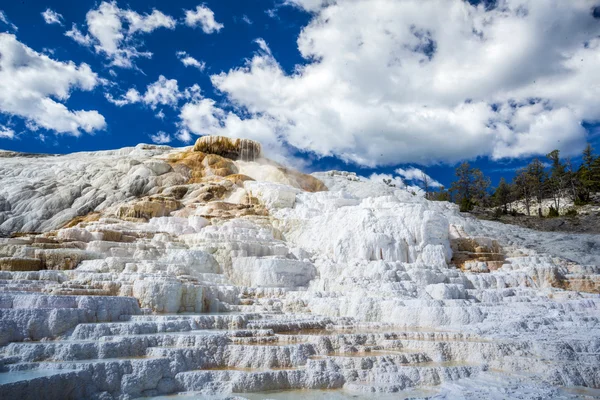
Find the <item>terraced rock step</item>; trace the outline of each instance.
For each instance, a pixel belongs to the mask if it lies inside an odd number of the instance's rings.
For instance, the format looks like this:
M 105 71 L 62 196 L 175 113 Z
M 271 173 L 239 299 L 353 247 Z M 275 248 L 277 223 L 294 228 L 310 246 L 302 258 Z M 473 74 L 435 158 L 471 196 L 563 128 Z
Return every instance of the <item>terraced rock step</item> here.
M 301 389 L 301 390 L 272 391 L 251 393 L 233 394 L 251 400 L 261 400 L 265 399 L 282 400 L 295 400 L 299 399 L 316 400 L 346 400 L 350 399 L 357 400 L 369 400 L 373 399 L 373 394 L 364 394 L 338 389 L 314 390 Z M 376 398 L 384 400 L 401 400 L 432 396 L 438 392 L 434 390 L 414 389 L 410 389 L 404 391 L 384 394 L 378 393 Z M 223 400 L 224 396 L 213 396 L 204 394 L 200 392 L 189 392 L 178 394 L 177 399 L 186 400 Z M 170 400 L 174 397 L 164 396 L 143 398 L 146 400 Z
M 297 324 L 290 324 L 287 334 L 279 334 L 269 327 L 269 320 L 278 331 L 283 326 L 279 318 L 262 315 L 261 329 L 219 329 L 218 321 L 226 325 L 233 321 L 248 326 L 256 315 L 171 315 L 159 316 L 143 315 L 121 316 L 122 322 L 81 324 L 59 340 L 10 344 L 2 349 L 3 367 L 7 372 L 1 374 L 4 383 L 0 384 L 0 393 L 6 396 L 20 395 L 35 396 L 39 388 L 31 383 L 41 379 L 48 384 L 64 387 L 65 381 L 75 376 L 89 388 L 117 395 L 125 392 L 134 396 L 179 392 L 219 393 L 252 392 L 287 389 L 343 389 L 347 393 L 399 393 L 415 387 L 429 387 L 474 376 L 486 371 L 498 352 L 513 353 L 515 348 L 528 349 L 532 344 L 510 341 L 496 342 L 458 333 L 392 330 L 388 325 L 383 332 L 375 325 L 370 328 L 364 324 L 340 333 L 334 329 L 297 329 Z M 213 329 L 191 330 L 190 324 L 209 323 Z M 329 323 L 349 322 L 347 318 L 338 321 L 330 318 Z M 133 373 L 139 382 L 135 384 L 130 380 Z
M 0 237 L 0 267 L 0 399 L 59 399 L 126 400 L 180 394 L 180 398 L 222 399 L 229 397 L 296 399 L 364 399 L 438 396 L 442 398 L 577 398 L 578 394 L 562 387 L 585 387 L 584 396 L 600 386 L 600 256 L 589 251 L 599 242 L 597 236 L 553 236 L 471 219 L 449 203 L 431 202 L 406 190 L 338 171 L 305 175 L 262 159 L 258 143 L 204 138 L 194 150 L 147 145 L 96 154 L 30 158 L 11 154 L 0 161 Z M 17 234 L 21 229 L 41 233 Z
M 273 329 L 256 329 L 234 330 L 221 329 L 189 330 L 190 323 L 236 320 L 248 321 L 252 315 L 174 315 L 170 316 L 124 316 L 124 321 L 113 323 L 80 324 L 68 335 L 59 340 L 10 344 L 2 349 L 3 367 L 7 372 L 0 374 L 4 382 L 0 387 L 0 393 L 9 397 L 19 392 L 32 397 L 37 389 L 30 382 L 42 378 L 50 384 L 59 385 L 73 373 L 78 372 L 78 379 L 96 389 L 115 393 L 124 392 L 141 395 L 154 391 L 162 392 L 207 390 L 220 392 L 257 391 L 286 388 L 340 388 L 347 381 L 353 381 L 367 370 L 377 371 L 383 364 L 390 368 L 395 365 L 397 378 L 414 374 L 413 368 L 421 368 L 427 376 L 457 377 L 459 373 L 450 371 L 455 365 L 431 364 L 431 357 L 424 353 L 404 353 L 398 350 L 385 352 L 383 345 L 375 346 L 378 350 L 335 353 L 337 349 L 350 343 L 355 346 L 368 341 L 388 340 L 389 334 L 365 334 L 314 335 L 301 331 L 304 343 L 290 342 L 291 335 L 276 335 Z M 270 345 L 239 344 L 234 340 L 250 340 L 269 337 Z M 129 379 L 131 371 L 137 371 L 136 376 L 143 384 L 136 386 Z M 281 322 L 274 318 L 272 324 L 281 330 Z M 330 380 L 332 373 L 337 378 L 333 384 Z M 164 327 L 169 332 L 155 332 Z M 269 327 L 266 319 L 261 327 Z

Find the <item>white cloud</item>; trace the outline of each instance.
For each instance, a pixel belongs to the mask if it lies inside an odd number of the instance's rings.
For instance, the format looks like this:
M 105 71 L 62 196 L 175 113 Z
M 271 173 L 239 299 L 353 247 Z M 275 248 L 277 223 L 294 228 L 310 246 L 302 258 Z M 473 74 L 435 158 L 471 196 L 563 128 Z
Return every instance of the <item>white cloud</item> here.
M 186 10 L 185 15 L 185 22 L 187 26 L 193 27 L 200 26 L 204 33 L 209 34 L 220 31 L 224 26 L 223 24 L 216 22 L 214 12 L 204 5 L 197 6 L 195 11 L 193 10 Z
M 185 129 L 181 129 L 176 135 L 177 139 L 185 143 L 189 143 L 192 141 L 192 137 L 189 131 Z
M 194 133 L 201 135 L 212 134 L 221 128 L 221 121 L 225 115 L 225 111 L 215 106 L 215 101 L 207 98 L 194 102 L 185 104 L 181 110 L 180 117 L 186 127 Z
M 177 80 L 173 79 L 168 79 L 162 75 L 160 75 L 157 81 L 147 86 L 146 91 L 143 95 L 137 90 L 133 88 L 129 89 L 126 93 L 119 98 L 115 99 L 110 93 L 106 93 L 105 96 L 108 101 L 118 106 L 122 106 L 141 102 L 149 106 L 154 110 L 159 105 L 174 107 L 178 104 L 179 100 L 185 96 L 179 90 Z
M 115 99 L 112 94 L 108 93 L 105 94 L 106 99 L 110 102 L 120 107 L 125 105 L 137 103 L 142 101 L 142 96 L 136 89 L 132 88 L 119 98 Z
M 184 66 L 189 67 L 194 67 L 203 72 L 206 67 L 206 63 L 202 61 L 199 61 L 188 54 L 187 52 L 183 51 L 177 51 L 176 54 L 178 58 L 183 64 Z
M 63 103 L 70 97 L 71 91 L 77 89 L 87 91 L 93 90 L 100 82 L 96 73 L 86 64 L 77 65 L 72 62 L 62 62 L 53 60 L 46 55 L 37 52 L 19 42 L 15 36 L 11 34 L 0 33 L 0 101 L 0 112 L 10 115 L 18 116 L 24 119 L 29 127 L 34 129 L 42 128 L 60 133 L 68 133 L 77 136 L 83 131 L 91 133 L 97 130 L 104 129 L 106 125 L 104 117 L 96 111 L 71 110 Z
M 10 128 L 0 124 L 0 139 L 14 139 L 15 135 L 15 134 L 14 130 Z
M 404 182 L 400 177 L 391 175 L 392 174 L 386 174 L 372 173 L 367 179 L 374 182 L 380 183 L 388 181 L 389 185 L 393 185 L 398 188 L 402 188 L 406 187 L 405 183 Z
M 48 8 L 43 12 L 41 13 L 47 25 L 48 24 L 54 24 L 63 25 L 62 21 L 64 17 L 60 14 Z
M 271 8 L 273 9 L 269 9 L 265 10 L 265 12 L 269 17 L 274 19 L 278 19 L 277 10 L 277 8 Z
M 396 188 L 403 189 L 409 192 L 421 197 L 425 197 L 425 191 L 421 187 L 414 185 L 407 185 L 400 177 L 389 174 L 383 174 L 373 173 L 368 178 L 360 177 L 372 182 L 383 183 Z
M 461 0 L 339 0 L 335 2 L 303 0 L 287 1 L 314 13 L 311 22 L 302 29 L 297 41 L 299 50 L 307 62 L 288 73 L 279 64 L 264 41 L 259 41 L 260 50 L 246 65 L 211 77 L 213 84 L 244 117 L 222 111 L 215 114 L 220 126 L 208 125 L 212 131 L 237 126 L 285 144 L 321 156 L 337 156 L 344 160 L 368 166 L 418 163 L 453 162 L 482 155 L 498 158 L 543 154 L 559 147 L 565 155 L 579 153 L 587 135 L 579 122 L 600 120 L 600 75 L 596 72 L 600 61 L 600 25 L 591 12 L 594 0 L 582 0 L 541 2 L 534 0 L 498 0 L 495 7 L 488 10 Z M 194 109 L 198 119 L 208 121 L 206 110 L 194 102 L 182 116 L 182 124 L 198 135 L 198 121 L 188 111 Z
M 197 84 L 195 84 L 190 87 L 186 88 L 184 91 L 183 97 L 189 100 L 196 101 L 200 100 L 204 97 L 202 95 L 200 86 Z
M 409 167 L 411 168 L 405 169 L 399 168 L 395 170 L 396 173 L 408 181 L 427 182 L 429 186 L 434 188 L 443 186 L 437 181 L 420 169 L 413 167 Z
M 65 36 L 72 38 L 75 41 L 79 44 L 88 47 L 92 45 L 93 41 L 93 40 L 89 35 L 89 34 L 84 35 L 77 27 L 76 24 L 72 24 L 72 29 L 66 32 L 65 31 Z
M 1 9 L 0 11 L 0 23 L 2 23 L 10 27 L 13 31 L 17 31 L 18 29 L 18 27 L 12 23 L 10 21 L 6 15 Z
M 253 22 L 248 16 L 244 14 L 241 19 L 244 22 L 249 25 L 252 25 L 253 23 Z
M 139 31 L 146 33 L 150 33 L 156 29 L 163 27 L 169 29 L 174 29 L 176 25 L 176 21 L 172 17 L 168 16 L 157 10 L 155 8 L 150 15 L 141 15 L 136 12 L 130 10 L 122 11 L 122 15 L 129 23 L 128 33 L 132 34 Z
M 173 29 L 176 24 L 175 20 L 159 11 L 154 9 L 151 14 L 140 14 L 131 10 L 125 10 L 118 7 L 116 2 L 108 2 L 104 1 L 95 9 L 90 10 L 86 15 L 86 21 L 88 33 L 84 35 L 75 24 L 65 35 L 72 38 L 77 42 L 85 46 L 93 46 L 96 53 L 105 55 L 111 61 L 110 66 L 129 68 L 134 68 L 133 60 L 140 57 L 151 58 L 153 53 L 137 50 L 143 43 L 136 37 L 141 33 L 149 33 L 159 28 Z M 128 25 L 127 29 L 124 24 Z
M 322 8 L 335 2 L 332 0 L 285 0 L 283 4 L 300 8 L 310 12 L 316 12 Z
M 172 137 L 168 134 L 160 130 L 157 134 L 153 135 L 149 135 L 149 136 L 153 143 L 158 144 L 166 144 L 171 142 L 172 141 Z
M 277 125 L 275 120 L 268 116 L 243 119 L 232 112 L 228 112 L 217 106 L 213 99 L 203 98 L 198 93 L 193 99 L 182 107 L 179 115 L 181 128 L 188 135 L 192 133 L 198 135 L 219 135 L 237 138 L 249 138 L 260 142 L 265 154 L 276 161 L 289 164 L 296 167 L 302 166 L 305 161 L 293 158 L 276 132 Z
M 179 92 L 177 80 L 173 79 L 166 79 L 162 74 L 156 82 L 148 86 L 146 92 L 141 100 L 153 109 L 158 105 L 163 105 L 175 107 L 181 97 L 181 93 Z

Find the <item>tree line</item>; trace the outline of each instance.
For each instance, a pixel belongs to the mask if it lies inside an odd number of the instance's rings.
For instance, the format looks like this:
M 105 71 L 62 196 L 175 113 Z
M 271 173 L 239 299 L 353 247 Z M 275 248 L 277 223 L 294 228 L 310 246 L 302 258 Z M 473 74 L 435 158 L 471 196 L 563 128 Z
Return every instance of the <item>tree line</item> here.
M 592 193 L 600 192 L 600 157 L 595 155 L 592 147 L 589 143 L 583 152 L 582 164 L 576 169 L 569 158 L 561 159 L 559 150 L 555 150 L 546 155 L 546 162 L 538 158 L 533 159 L 528 165 L 518 170 L 510 183 L 503 177 L 495 189 L 491 189 L 489 178 L 485 176 L 481 170 L 473 167 L 467 162 L 460 164 L 455 171 L 456 179 L 448 189 L 442 187 L 436 192 L 431 192 L 425 187 L 426 195 L 430 200 L 445 201 L 452 201 L 458 204 L 463 212 L 472 210 L 475 206 L 486 207 L 497 207 L 497 211 L 505 214 L 509 212 L 508 205 L 516 201 L 521 201 L 524 205 L 527 215 L 537 214 L 542 217 L 542 199 L 552 199 L 553 204 L 550 208 L 549 216 L 558 216 L 563 199 L 568 198 L 574 205 L 582 205 L 590 202 Z

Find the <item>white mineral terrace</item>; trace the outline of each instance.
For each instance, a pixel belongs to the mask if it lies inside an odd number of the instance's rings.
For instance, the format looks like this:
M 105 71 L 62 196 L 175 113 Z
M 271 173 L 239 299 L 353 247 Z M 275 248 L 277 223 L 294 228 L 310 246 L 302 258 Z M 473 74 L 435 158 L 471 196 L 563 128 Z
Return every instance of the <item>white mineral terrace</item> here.
M 542 233 L 499 223 L 482 222 L 459 213 L 454 204 L 428 201 L 405 190 L 337 171 L 304 175 L 259 157 L 260 145 L 246 142 L 237 147 L 219 138 L 195 150 L 143 145 L 114 151 L 53 156 L 36 156 L 0 152 L 0 245 L 0 399 L 279 399 L 494 399 L 593 398 L 600 395 L 600 237 L 589 235 Z

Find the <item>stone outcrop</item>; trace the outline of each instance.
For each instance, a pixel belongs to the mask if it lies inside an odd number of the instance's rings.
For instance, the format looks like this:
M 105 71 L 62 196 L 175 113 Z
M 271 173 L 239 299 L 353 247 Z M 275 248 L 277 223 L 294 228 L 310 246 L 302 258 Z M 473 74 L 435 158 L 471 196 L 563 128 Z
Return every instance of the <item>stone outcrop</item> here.
M 147 221 L 153 218 L 167 216 L 177 209 L 181 208 L 181 204 L 177 199 L 159 196 L 150 196 L 119 207 L 116 213 L 117 217 L 125 220 L 142 221 Z
M 261 146 L 258 142 L 248 139 L 230 138 L 222 136 L 203 136 L 197 140 L 193 148 L 195 152 L 200 152 L 219 156 L 234 160 L 250 161 L 254 161 L 261 156 Z
M 0 238 L 0 398 L 125 400 L 178 394 L 183 398 L 387 398 L 409 397 L 464 398 L 576 398 L 568 388 L 593 396 L 600 387 L 600 329 L 598 324 L 600 255 L 590 252 L 600 241 L 596 236 L 543 233 L 467 218 L 452 203 L 432 202 L 401 189 L 336 171 L 306 175 L 265 160 L 245 161 L 227 150 L 233 147 L 204 139 L 201 151 L 146 145 L 110 152 L 54 157 L 21 157 L 14 153 L 0 159 L 0 186 L 2 226 L 10 237 Z
M 43 265 L 41 260 L 37 258 L 17 257 L 4 257 L 0 259 L 0 270 L 5 271 L 37 271 L 41 269 Z
M 497 241 L 489 238 L 465 237 L 451 238 L 451 246 L 453 253 L 451 263 L 463 270 L 475 272 L 488 272 L 501 268 L 505 261 L 505 257 L 500 246 Z

